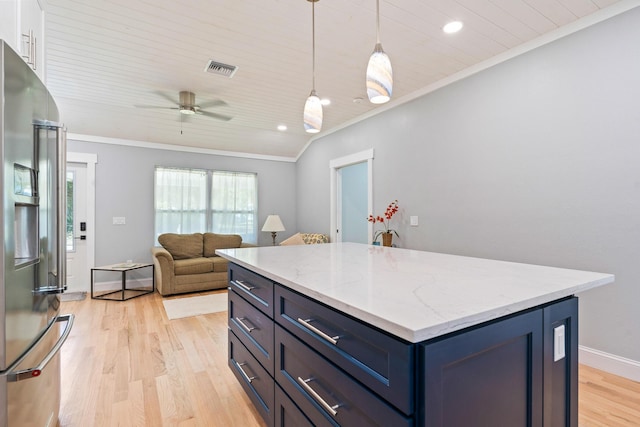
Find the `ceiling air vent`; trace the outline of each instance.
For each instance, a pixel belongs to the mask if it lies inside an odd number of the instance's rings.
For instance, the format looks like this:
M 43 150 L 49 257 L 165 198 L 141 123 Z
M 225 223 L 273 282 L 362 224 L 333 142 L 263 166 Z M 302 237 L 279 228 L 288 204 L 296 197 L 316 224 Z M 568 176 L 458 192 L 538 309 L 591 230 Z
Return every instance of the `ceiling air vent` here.
M 204 71 L 210 73 L 221 75 L 229 78 L 233 77 L 238 68 L 238 67 L 214 61 L 215 60 L 209 60 L 207 65 Z

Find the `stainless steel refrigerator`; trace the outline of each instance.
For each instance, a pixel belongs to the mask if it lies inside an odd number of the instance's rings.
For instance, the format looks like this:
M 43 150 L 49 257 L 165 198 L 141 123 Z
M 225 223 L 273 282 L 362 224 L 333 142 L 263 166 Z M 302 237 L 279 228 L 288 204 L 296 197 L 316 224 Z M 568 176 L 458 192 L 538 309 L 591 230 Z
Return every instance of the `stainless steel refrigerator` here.
M 44 85 L 30 68 L 7 44 L 0 40 L 0 186 L 2 192 L 0 206 L 0 322 L 0 427 L 57 426 L 60 403 L 60 349 L 73 326 L 73 315 L 61 315 L 59 294 L 65 289 L 66 263 L 66 151 L 64 130 L 58 122 L 59 118 L 57 107 Z

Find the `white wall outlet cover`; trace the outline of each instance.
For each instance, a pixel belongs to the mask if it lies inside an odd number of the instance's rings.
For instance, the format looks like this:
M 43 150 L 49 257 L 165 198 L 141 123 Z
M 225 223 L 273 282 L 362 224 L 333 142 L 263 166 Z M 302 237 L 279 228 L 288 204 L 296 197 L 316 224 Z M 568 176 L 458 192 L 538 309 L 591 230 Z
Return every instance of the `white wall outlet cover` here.
M 126 218 L 124 217 L 113 217 L 112 220 L 113 225 L 125 225 L 126 223 Z
M 563 359 L 565 356 L 565 328 L 564 324 L 554 328 L 554 340 L 553 344 L 554 348 L 554 362 Z
M 410 225 L 413 226 L 418 226 L 419 224 L 418 216 L 410 216 Z

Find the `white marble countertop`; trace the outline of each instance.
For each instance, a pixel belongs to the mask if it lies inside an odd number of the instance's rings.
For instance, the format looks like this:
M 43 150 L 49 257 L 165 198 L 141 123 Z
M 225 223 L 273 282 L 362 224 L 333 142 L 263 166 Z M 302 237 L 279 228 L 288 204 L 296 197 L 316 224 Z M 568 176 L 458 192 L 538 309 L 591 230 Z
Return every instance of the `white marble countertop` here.
M 301 293 L 410 342 L 418 342 L 565 297 L 586 290 L 613 282 L 615 276 L 607 274 L 418 251 L 350 243 L 325 244 L 250 248 L 217 250 L 217 254 Z

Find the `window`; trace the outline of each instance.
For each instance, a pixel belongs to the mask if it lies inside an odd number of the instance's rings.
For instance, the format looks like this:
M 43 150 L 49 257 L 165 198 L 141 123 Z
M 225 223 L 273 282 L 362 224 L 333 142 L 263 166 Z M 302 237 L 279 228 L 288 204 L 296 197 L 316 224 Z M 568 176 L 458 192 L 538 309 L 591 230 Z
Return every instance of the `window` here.
M 187 169 L 156 167 L 155 176 L 155 237 L 167 232 L 179 233 L 212 232 L 226 234 L 240 234 L 244 241 L 256 243 L 257 239 L 257 175 L 253 173 L 211 171 L 196 169 Z

